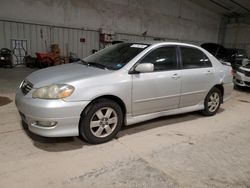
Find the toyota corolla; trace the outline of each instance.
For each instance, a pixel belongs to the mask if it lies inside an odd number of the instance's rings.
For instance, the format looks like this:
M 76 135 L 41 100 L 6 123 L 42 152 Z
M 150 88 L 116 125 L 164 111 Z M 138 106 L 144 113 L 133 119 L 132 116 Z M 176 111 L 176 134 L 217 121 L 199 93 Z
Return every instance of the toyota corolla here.
M 141 43 L 131 43 L 127 42 L 114 45 L 104 49 L 76 63 L 57 66 L 40 70 L 33 73 L 26 78 L 19 86 L 16 93 L 16 105 L 20 113 L 22 118 L 28 125 L 29 130 L 36 134 L 49 137 L 82 136 L 87 142 L 95 144 L 106 142 L 112 139 L 116 135 L 123 125 L 129 125 L 163 116 L 184 113 L 194 111 L 201 111 L 204 115 L 209 116 L 216 114 L 221 104 L 229 98 L 233 88 L 231 67 L 222 64 L 212 55 L 204 49 L 194 45 L 181 43 L 160 42 L 150 43 L 145 42 Z

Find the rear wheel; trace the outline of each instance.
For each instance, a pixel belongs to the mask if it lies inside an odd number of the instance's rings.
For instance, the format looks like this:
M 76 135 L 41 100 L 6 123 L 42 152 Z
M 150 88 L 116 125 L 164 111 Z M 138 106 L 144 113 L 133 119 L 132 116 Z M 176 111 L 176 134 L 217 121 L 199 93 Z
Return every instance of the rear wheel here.
M 212 116 L 216 114 L 220 107 L 222 96 L 221 91 L 217 88 L 213 88 L 208 94 L 205 99 L 204 104 L 205 108 L 202 112 L 202 114 L 208 116 Z
M 123 119 L 123 114 L 121 109 L 119 105 L 113 101 L 106 99 L 99 99 L 99 100 L 90 105 L 83 113 L 80 120 L 79 130 L 81 135 L 88 142 L 92 144 L 98 144 L 106 142 L 114 138 L 119 131 L 122 125 Z

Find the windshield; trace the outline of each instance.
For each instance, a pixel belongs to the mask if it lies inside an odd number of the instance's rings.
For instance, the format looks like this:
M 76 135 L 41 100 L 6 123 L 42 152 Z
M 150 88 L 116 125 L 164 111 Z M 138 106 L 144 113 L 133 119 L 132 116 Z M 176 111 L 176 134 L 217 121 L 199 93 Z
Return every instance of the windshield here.
M 137 55 L 149 46 L 150 45 L 145 44 L 131 43 L 120 43 L 111 46 L 100 51 L 94 54 L 83 59 L 85 63 L 93 64 L 102 66 L 112 70 L 117 70 L 121 68 Z
M 235 55 L 239 58 L 247 58 L 247 54 L 246 50 L 242 49 L 239 49 L 237 55 Z

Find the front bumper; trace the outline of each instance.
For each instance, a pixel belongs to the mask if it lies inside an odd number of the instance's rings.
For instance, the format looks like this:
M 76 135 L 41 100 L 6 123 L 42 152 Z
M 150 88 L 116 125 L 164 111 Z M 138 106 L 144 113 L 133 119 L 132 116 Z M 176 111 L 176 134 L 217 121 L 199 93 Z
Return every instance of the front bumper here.
M 85 107 L 89 104 L 89 101 L 71 102 L 66 102 L 60 99 L 58 100 L 51 100 L 35 99 L 31 97 L 31 94 L 24 95 L 19 88 L 16 93 L 15 103 L 20 113 L 22 118 L 28 125 L 29 130 L 34 133 L 42 136 L 51 137 L 79 136 L 79 131 L 78 127 L 81 113 Z M 50 127 L 46 126 L 38 125 L 40 124 L 36 122 L 56 122 L 56 124 Z
M 244 87 L 250 87 L 250 77 L 248 77 L 243 74 L 239 72 L 237 72 L 236 75 L 235 75 L 233 80 L 235 85 L 241 86 Z

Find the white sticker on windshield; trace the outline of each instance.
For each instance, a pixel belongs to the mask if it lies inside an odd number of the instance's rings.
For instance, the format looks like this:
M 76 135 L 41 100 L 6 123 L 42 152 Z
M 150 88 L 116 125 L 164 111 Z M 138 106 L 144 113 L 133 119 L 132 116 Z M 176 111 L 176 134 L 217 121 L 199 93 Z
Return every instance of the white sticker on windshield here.
M 134 44 L 129 47 L 136 48 L 146 48 L 147 46 L 148 45 L 138 44 Z

